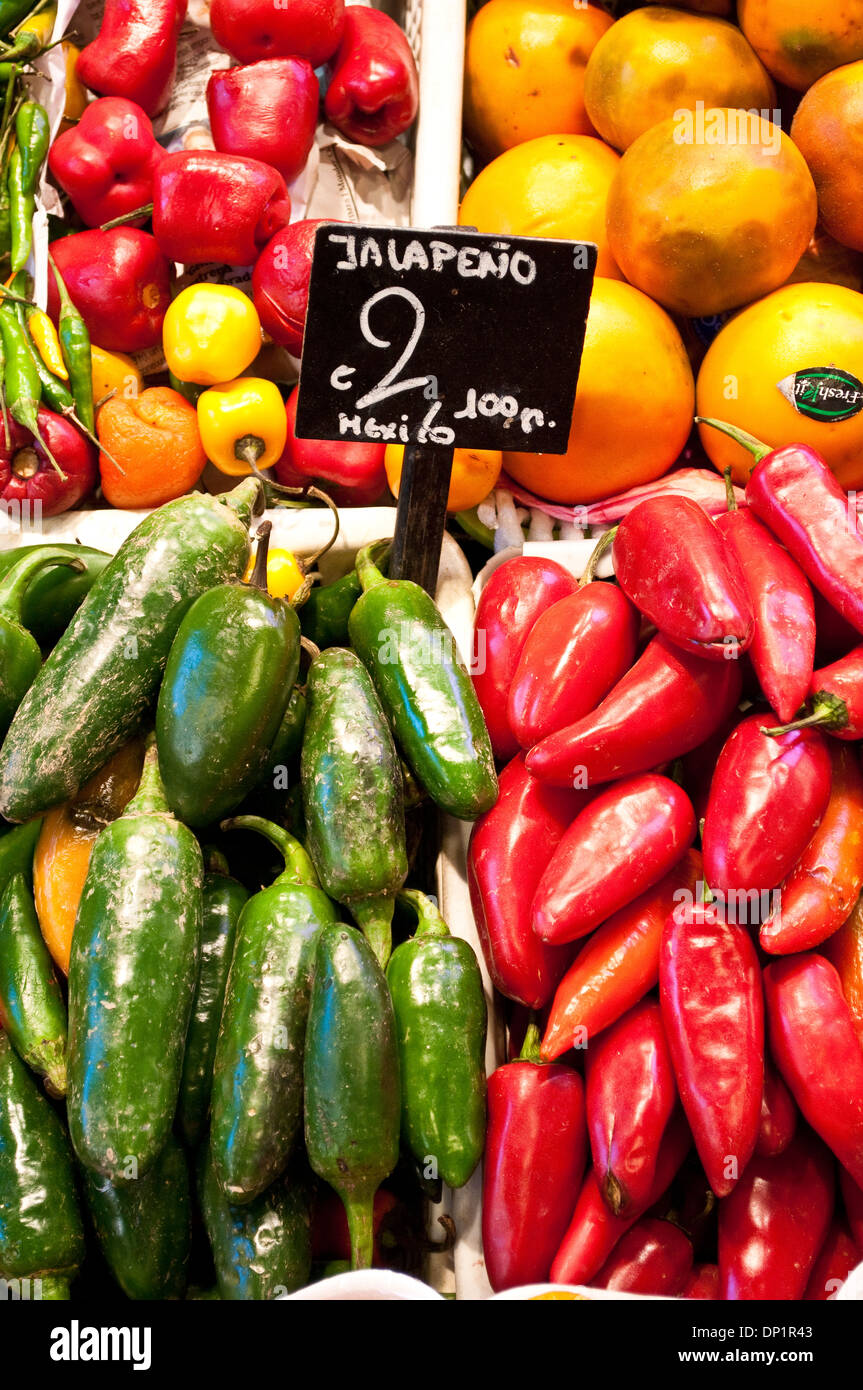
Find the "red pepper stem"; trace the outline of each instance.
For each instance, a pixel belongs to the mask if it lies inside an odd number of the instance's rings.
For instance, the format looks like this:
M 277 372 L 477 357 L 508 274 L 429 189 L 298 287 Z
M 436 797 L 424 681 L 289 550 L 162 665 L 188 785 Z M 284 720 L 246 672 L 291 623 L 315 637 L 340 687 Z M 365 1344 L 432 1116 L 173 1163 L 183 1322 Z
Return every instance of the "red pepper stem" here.
M 250 587 L 255 587 L 264 592 L 268 592 L 267 564 L 272 525 L 270 521 L 263 521 L 256 532 L 258 543 L 256 552 L 254 569 L 248 582 Z
M 107 222 L 99 227 L 100 231 L 110 230 L 119 226 L 125 225 L 137 220 L 148 217 L 153 213 L 154 208 L 154 204 L 151 202 Z
M 532 1013 L 530 1017 L 519 1056 L 519 1060 L 532 1062 L 538 1064 L 543 1061 L 540 1049 L 542 1035 L 537 1016 Z
M 749 433 L 725 422 L 710 418 L 695 416 L 695 424 L 706 425 L 725 434 L 754 456 L 756 463 L 774 451 L 772 447 L 765 444 Z
M 726 489 L 727 512 L 730 513 L 738 509 L 732 478 L 732 471 L 730 466 L 725 469 L 723 473 Z
M 819 727 L 829 731 L 836 731 L 845 728 L 850 721 L 846 702 L 828 691 L 819 691 L 813 697 L 812 709 L 809 714 L 787 724 L 762 730 L 769 737 L 778 737 L 784 734 L 806 728 Z
M 596 570 L 601 559 L 613 543 L 619 527 L 615 525 L 602 535 L 595 546 L 591 554 L 586 567 L 579 581 L 579 587 L 585 587 L 594 580 Z

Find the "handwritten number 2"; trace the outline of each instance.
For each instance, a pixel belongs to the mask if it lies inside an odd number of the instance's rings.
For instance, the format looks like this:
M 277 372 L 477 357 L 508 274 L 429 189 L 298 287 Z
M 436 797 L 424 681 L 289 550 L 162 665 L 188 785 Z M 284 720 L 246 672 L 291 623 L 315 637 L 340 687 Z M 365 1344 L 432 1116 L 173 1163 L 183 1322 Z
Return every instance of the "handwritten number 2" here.
M 364 337 L 371 346 L 378 348 L 388 348 L 392 345 L 390 341 L 379 338 L 372 329 L 370 319 L 371 313 L 377 304 L 390 297 L 399 297 L 407 301 L 414 310 L 415 322 L 407 345 L 395 364 L 370 391 L 357 400 L 356 407 L 360 409 L 375 405 L 399 393 L 428 385 L 428 376 L 399 381 L 398 376 L 413 355 L 425 326 L 426 312 L 422 302 L 410 291 L 400 287 L 391 287 L 379 291 L 366 302 L 360 313 L 360 326 Z

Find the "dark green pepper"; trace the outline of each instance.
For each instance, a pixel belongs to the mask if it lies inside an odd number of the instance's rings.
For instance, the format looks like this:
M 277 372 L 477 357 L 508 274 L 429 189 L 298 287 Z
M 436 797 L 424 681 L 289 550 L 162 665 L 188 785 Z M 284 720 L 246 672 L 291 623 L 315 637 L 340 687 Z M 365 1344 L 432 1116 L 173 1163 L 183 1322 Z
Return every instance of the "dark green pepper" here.
M 422 1169 L 457 1189 L 466 1183 L 478 1165 L 484 1148 L 486 1120 L 485 1047 L 487 1016 L 481 973 L 474 953 L 467 941 L 452 936 L 436 905 L 422 893 L 403 890 L 396 901 L 416 912 L 420 924 L 414 936 L 394 950 L 386 972 L 395 1013 L 402 1083 L 402 1139 Z
M 213 1255 L 220 1296 L 229 1301 L 270 1300 L 303 1287 L 308 1281 L 311 1265 L 310 1203 L 306 1184 L 289 1173 L 284 1174 L 262 1194 L 246 1206 L 231 1206 L 224 1194 L 206 1155 L 201 1165 L 199 1188 L 201 1208 Z
M 226 823 L 225 828 L 257 830 L 283 853 L 286 868 L 273 885 L 251 898 L 240 915 L 216 1048 L 212 1090 L 210 1151 L 212 1163 L 223 1191 L 231 1203 L 247 1203 L 264 1191 L 286 1168 L 301 1128 L 303 1053 L 317 942 L 322 928 L 336 920 L 335 908 L 320 888 L 312 861 L 302 846 L 280 827 L 256 817 L 243 816 Z
M 11 878 L 17 873 L 22 873 L 27 883 L 28 887 L 32 888 L 33 878 L 33 860 L 36 846 L 42 826 L 42 817 L 17 826 L 10 829 L 4 827 L 3 833 L 0 839 L 0 892 L 4 891 Z
M 150 1301 L 182 1298 L 185 1290 L 192 1235 L 190 1181 L 187 1160 L 181 1147 L 171 1135 L 151 1170 L 136 1181 L 118 1184 L 85 1169 L 83 1173 L 86 1199 L 102 1252 L 120 1287 L 129 1299 Z
M 66 1064 L 67 1014 L 62 992 L 40 930 L 32 895 L 23 873 L 14 874 L 0 898 L 0 1021 L 16 1050 L 28 1067 L 45 1078 L 49 1091 L 56 1096 L 64 1096 L 66 1089 Z
M 23 625 L 23 601 L 26 590 L 34 576 L 48 566 L 64 566 L 82 574 L 84 565 L 59 547 L 43 546 L 17 559 L 0 579 L 0 738 L 5 736 L 17 708 L 38 674 L 42 661 L 41 651 L 34 637 Z
M 20 621 L 43 647 L 51 646 L 62 634 L 98 577 L 112 557 L 107 553 L 84 546 L 65 544 L 51 547 L 54 551 L 67 553 L 70 558 L 79 560 L 82 566 L 80 573 L 59 565 L 36 574 L 24 592 Z M 45 549 L 44 545 L 31 545 L 0 552 L 0 579 L 21 556 Z
M 60 300 L 58 334 L 69 376 L 70 384 L 76 407 L 77 416 L 88 434 L 92 437 L 95 429 L 95 415 L 92 378 L 91 340 L 84 319 L 73 303 L 61 275 L 49 253 L 49 257 Z
M 212 851 L 203 885 L 203 920 L 200 965 L 195 997 L 186 1043 L 179 1103 L 179 1118 L 185 1141 L 192 1147 L 197 1145 L 203 1131 L 209 1109 L 215 1051 L 238 920 L 249 895 L 248 890 L 228 875 L 228 864 L 221 855 Z
M 347 906 L 372 945 L 383 968 L 389 958 L 394 895 L 407 876 L 403 796 L 400 767 L 392 735 L 368 673 L 354 652 L 332 647 L 314 659 L 307 677 L 308 711 L 300 766 L 308 847 L 326 893 Z
M 157 706 L 156 729 L 161 771 L 169 804 L 181 820 L 194 828 L 209 825 L 236 807 L 259 780 L 283 718 L 299 670 L 300 632 L 298 616 L 291 606 L 266 592 L 266 562 L 270 522 L 260 527 L 256 565 L 250 584 L 227 583 L 208 590 L 192 604 L 180 625 L 170 651 Z
M 11 236 L 11 268 L 15 273 L 25 266 L 32 250 L 33 233 L 32 229 L 37 181 L 50 141 L 50 125 L 47 113 L 39 103 L 26 100 L 18 110 L 15 121 L 16 143 L 9 162 L 8 185 L 10 198 Z
M 378 960 L 364 937 L 352 927 L 336 924 L 323 928 L 318 945 L 306 1043 L 304 1075 L 306 1145 L 311 1168 L 337 1191 L 345 1207 L 351 1239 L 352 1268 L 371 1268 L 373 1258 L 373 1207 L 375 1191 L 396 1166 L 399 1150 L 400 1104 L 399 1060 L 392 1000 Z
M 362 589 L 355 570 L 351 570 L 348 574 L 331 584 L 313 588 L 299 611 L 302 633 L 320 649 L 335 646 L 348 646 L 348 621 L 351 611 L 361 595 Z
M 408 581 L 392 581 L 385 578 L 374 561 L 388 543 L 384 542 L 362 549 L 357 558 L 357 572 L 364 592 L 351 613 L 349 628 L 352 645 L 368 669 L 399 744 L 413 772 L 434 802 L 450 815 L 473 821 L 495 804 L 498 789 L 493 754 L 485 721 L 469 674 L 459 656 L 453 636 L 431 597 L 418 585 Z

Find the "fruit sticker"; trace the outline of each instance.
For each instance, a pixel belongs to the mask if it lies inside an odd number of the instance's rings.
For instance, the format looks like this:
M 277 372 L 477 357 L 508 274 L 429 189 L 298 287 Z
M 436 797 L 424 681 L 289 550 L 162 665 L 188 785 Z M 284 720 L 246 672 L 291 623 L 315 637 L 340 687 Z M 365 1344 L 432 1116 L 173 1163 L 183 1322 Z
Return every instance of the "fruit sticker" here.
M 863 383 L 854 375 L 834 367 L 820 367 L 796 372 L 787 376 L 778 383 L 778 389 L 797 412 L 811 419 L 831 423 L 847 420 L 863 411 Z

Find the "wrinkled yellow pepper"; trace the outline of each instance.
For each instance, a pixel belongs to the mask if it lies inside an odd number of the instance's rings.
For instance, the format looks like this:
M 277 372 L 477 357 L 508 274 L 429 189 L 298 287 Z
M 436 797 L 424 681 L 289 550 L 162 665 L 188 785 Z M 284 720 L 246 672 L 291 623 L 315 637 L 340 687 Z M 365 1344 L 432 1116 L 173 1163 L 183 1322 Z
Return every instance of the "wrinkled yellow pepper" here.
M 171 302 L 163 323 L 163 350 L 169 369 L 180 381 L 206 386 L 233 381 L 247 369 L 260 351 L 262 341 L 260 320 L 252 300 L 234 287 L 204 283 L 186 288 Z
M 252 464 L 262 470 L 272 466 L 284 451 L 287 435 L 287 422 L 285 405 L 277 386 L 272 382 L 262 378 L 242 377 L 222 385 L 214 386 L 202 393 L 197 402 L 199 433 L 208 459 L 221 471 L 232 476 L 246 475 L 252 471 Z

